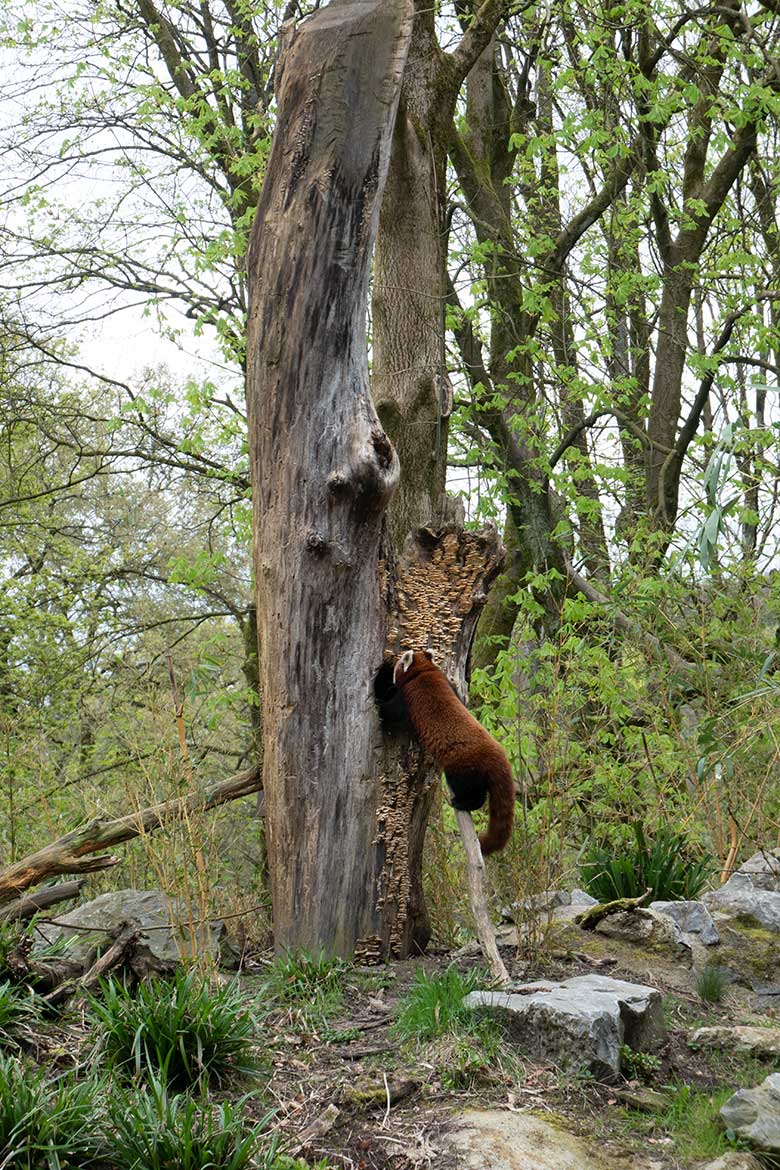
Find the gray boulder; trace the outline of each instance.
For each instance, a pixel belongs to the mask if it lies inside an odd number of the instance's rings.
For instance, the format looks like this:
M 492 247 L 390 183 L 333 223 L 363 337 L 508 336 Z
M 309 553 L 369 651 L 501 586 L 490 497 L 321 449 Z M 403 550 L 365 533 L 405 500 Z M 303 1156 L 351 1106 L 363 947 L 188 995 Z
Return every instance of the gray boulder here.
M 726 1127 L 734 1131 L 737 1137 L 749 1143 L 761 1152 L 780 1153 L 780 1073 L 773 1073 L 755 1088 L 738 1090 L 721 1108 L 720 1115 Z
M 506 1021 L 511 1037 L 529 1054 L 564 1067 L 587 1067 L 600 1076 L 615 1076 L 620 1069 L 620 1046 L 625 1044 L 638 1051 L 652 1050 L 663 1039 L 664 1031 L 660 993 L 655 989 L 598 975 L 572 977 L 560 983 L 541 981 L 521 986 L 508 992 L 473 991 L 464 1001 L 469 1006 L 488 1010 L 500 1015 Z
M 752 1154 L 740 1151 L 730 1151 L 705 1166 L 701 1170 L 762 1170 L 760 1164 Z
M 618 1157 L 601 1143 L 597 1146 L 545 1119 L 530 1113 L 494 1109 L 490 1110 L 469 1110 L 453 1117 L 443 1137 L 455 1160 L 446 1159 L 447 1165 L 455 1165 L 462 1170 L 583 1170 L 646 1170 L 662 1164 Z
M 665 915 L 673 920 L 683 935 L 695 935 L 703 945 L 714 945 L 719 943 L 720 937 L 710 912 L 702 901 L 657 901 L 650 903 L 648 910 Z
M 751 879 L 755 888 L 767 890 L 780 893 L 780 848 L 774 848 L 760 851 L 744 862 L 736 872 L 748 875 Z
M 57 916 L 58 925 L 42 923 L 37 927 L 38 948 L 65 938 L 68 942 L 67 957 L 86 966 L 112 942 L 111 932 L 130 919 L 141 927 L 141 934 L 135 947 L 132 964 L 140 973 L 172 971 L 182 960 L 206 954 L 223 963 L 234 963 L 238 955 L 228 940 L 224 923 L 217 921 L 188 928 L 186 910 L 159 890 L 142 891 L 127 889 L 104 894 L 66 914 Z
M 716 910 L 750 919 L 765 929 L 780 933 L 780 892 L 757 886 L 751 874 L 738 871 L 720 888 L 704 895 L 702 899 L 710 910 Z
M 602 919 L 595 928 L 597 933 L 653 951 L 663 952 L 675 957 L 684 954 L 684 941 L 681 930 L 669 916 L 645 908 L 634 908 L 630 910 L 621 910 Z

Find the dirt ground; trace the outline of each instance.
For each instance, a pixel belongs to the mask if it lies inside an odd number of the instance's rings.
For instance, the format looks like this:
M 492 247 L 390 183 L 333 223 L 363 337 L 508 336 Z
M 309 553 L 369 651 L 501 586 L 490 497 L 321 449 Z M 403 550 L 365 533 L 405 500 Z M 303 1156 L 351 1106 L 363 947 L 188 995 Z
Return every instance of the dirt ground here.
M 652 1067 L 633 1080 L 610 1085 L 535 1062 L 520 1051 L 511 1076 L 501 1068 L 485 1067 L 463 1088 L 444 1087 L 447 1054 L 432 1045 L 401 1043 L 393 1031 L 395 1008 L 421 968 L 431 973 L 453 963 L 452 953 L 437 953 L 420 960 L 352 970 L 347 977 L 346 1009 L 320 1029 L 307 1033 L 293 1011 L 275 1017 L 268 1093 L 277 1112 L 274 1124 L 284 1134 L 292 1150 L 316 1165 L 318 1160 L 351 1170 L 415 1170 L 436 1165 L 437 1170 L 456 1170 L 457 1162 L 448 1149 L 447 1134 L 454 1116 L 466 1109 L 481 1108 L 538 1112 L 575 1133 L 595 1139 L 601 1151 L 624 1157 L 653 1155 L 653 1166 L 682 1170 L 693 1164 L 680 1155 L 661 1118 L 627 1106 L 622 1094 L 633 1089 L 686 1085 L 703 1092 L 737 1085 L 745 1058 L 689 1047 L 688 1037 L 697 1026 L 754 1020 L 756 1006 L 747 990 L 732 987 L 721 1004 L 708 1006 L 689 988 L 689 974 L 673 964 L 654 964 L 653 979 L 643 978 L 663 993 L 668 1036 Z M 647 966 L 647 956 L 631 964 L 620 946 L 601 939 L 589 955 L 587 942 L 576 951 L 545 950 L 534 962 L 522 962 L 503 951 L 513 977 L 519 982 L 542 977 L 557 979 L 595 972 L 638 982 L 637 964 Z M 246 978 L 247 994 L 263 981 L 260 974 Z M 456 961 L 466 969 L 478 960 L 461 958 Z M 763 1076 L 774 1069 L 767 1063 Z

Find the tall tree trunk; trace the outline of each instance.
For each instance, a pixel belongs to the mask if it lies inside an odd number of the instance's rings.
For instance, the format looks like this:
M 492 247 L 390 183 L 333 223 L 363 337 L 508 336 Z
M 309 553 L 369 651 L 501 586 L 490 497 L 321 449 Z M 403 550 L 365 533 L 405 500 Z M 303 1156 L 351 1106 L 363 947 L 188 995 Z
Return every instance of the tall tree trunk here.
M 278 125 L 249 253 L 248 408 L 254 507 L 254 552 L 260 644 L 259 669 L 264 721 L 264 779 L 269 858 L 276 944 L 285 947 L 325 941 L 336 951 L 349 954 L 364 936 L 385 936 L 394 907 L 377 907 L 376 890 L 385 857 L 377 836 L 376 726 L 370 684 L 385 647 L 382 544 L 385 507 L 398 482 L 398 459 L 380 425 L 369 394 L 365 326 L 369 266 L 411 26 L 411 5 L 393 0 L 335 0 L 294 31 L 281 61 Z

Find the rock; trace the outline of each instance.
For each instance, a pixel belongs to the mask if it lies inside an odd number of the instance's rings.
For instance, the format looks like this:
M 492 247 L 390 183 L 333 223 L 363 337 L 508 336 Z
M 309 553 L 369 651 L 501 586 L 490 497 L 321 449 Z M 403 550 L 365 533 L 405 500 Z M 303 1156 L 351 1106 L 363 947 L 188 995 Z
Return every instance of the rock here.
M 739 981 L 748 986 L 774 986 L 780 979 L 780 949 L 777 932 L 758 925 L 753 919 L 716 913 L 716 922 L 721 938 L 718 960 L 720 964 L 732 971 Z
M 712 917 L 709 911 L 702 901 L 656 901 L 649 904 L 648 910 L 665 915 L 673 920 L 684 935 L 696 935 L 701 943 L 705 945 L 714 945 L 720 943 L 720 937 Z
M 699 1028 L 690 1038 L 689 1043 L 703 1046 L 727 1049 L 738 1052 L 748 1052 L 756 1056 L 769 1058 L 780 1057 L 780 1029 L 751 1026 L 714 1026 Z
M 776 892 L 780 892 L 780 848 L 761 850 L 742 864 L 736 872 L 748 875 L 751 879 L 755 888 Z
M 633 1159 L 629 1162 L 606 1154 L 594 1148 L 580 1138 L 533 1114 L 494 1110 L 488 1111 L 470 1110 L 456 1117 L 447 1138 L 459 1170 L 630 1170 L 644 1170 L 646 1163 Z
M 720 1115 L 726 1127 L 734 1132 L 737 1137 L 749 1143 L 761 1152 L 780 1153 L 780 1073 L 772 1073 L 759 1085 L 751 1089 L 740 1089 L 720 1108 Z
M 526 1053 L 565 1067 L 587 1067 L 600 1076 L 617 1075 L 620 1067 L 620 1046 L 626 1044 L 636 1051 L 646 1051 L 656 1046 L 664 1035 L 660 993 L 655 989 L 598 975 L 572 977 L 560 983 L 541 981 L 521 986 L 508 992 L 473 991 L 464 1001 L 468 1006 L 488 1009 L 503 1016 L 511 1035 Z
M 750 1153 L 735 1151 L 730 1151 L 719 1158 L 703 1167 L 702 1170 L 761 1170 L 760 1164 Z
M 571 890 L 570 901 L 570 906 L 589 907 L 598 904 L 598 899 L 593 897 L 585 891 L 578 888 Z
M 647 1113 L 663 1113 L 669 1110 L 670 1100 L 667 1095 L 649 1087 L 639 1085 L 633 1088 L 617 1088 L 612 1091 L 614 1097 L 630 1108 Z
M 780 933 L 780 893 L 757 885 L 749 874 L 738 871 L 720 888 L 704 895 L 702 899 L 710 910 L 721 910 L 753 921 L 763 928 Z
M 55 942 L 64 937 L 70 940 L 66 956 L 84 964 L 93 962 L 96 947 L 99 952 L 110 943 L 112 937 L 107 933 L 131 918 L 143 928 L 131 964 L 139 974 L 150 971 L 162 973 L 171 971 L 185 958 L 193 955 L 192 932 L 186 927 L 187 913 L 160 890 L 141 891 L 128 889 L 104 894 L 66 914 L 57 916 L 57 926 L 42 922 L 36 929 L 40 940 L 34 949 Z M 228 939 L 225 924 L 218 921 L 196 928 L 195 954 L 207 954 L 227 965 L 234 965 L 238 956 Z M 180 916 L 180 929 L 171 929 L 171 920 Z M 98 928 L 92 934 L 83 928 Z M 69 931 L 69 926 L 81 928 Z
M 630 910 L 613 913 L 604 918 L 596 925 L 595 930 L 606 937 L 625 941 L 649 950 L 663 951 L 676 956 L 683 953 L 684 942 L 681 931 L 677 925 L 669 916 L 642 908 L 635 908 Z

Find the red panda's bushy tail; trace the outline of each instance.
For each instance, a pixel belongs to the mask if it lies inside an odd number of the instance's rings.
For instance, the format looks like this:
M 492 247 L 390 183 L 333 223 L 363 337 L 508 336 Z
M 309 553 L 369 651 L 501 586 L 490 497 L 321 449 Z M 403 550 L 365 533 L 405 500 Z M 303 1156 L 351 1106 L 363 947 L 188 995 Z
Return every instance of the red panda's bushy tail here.
M 491 771 L 488 783 L 489 803 L 488 829 L 479 838 L 483 856 L 499 851 L 507 844 L 511 835 L 514 815 L 515 795 L 515 786 L 509 767 L 502 762 Z

